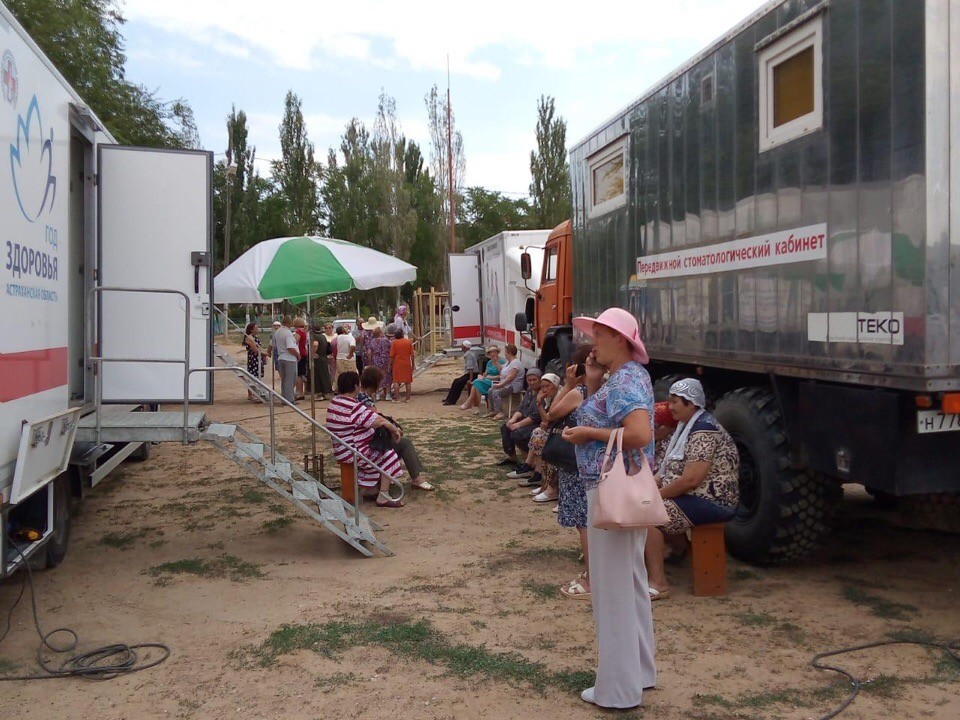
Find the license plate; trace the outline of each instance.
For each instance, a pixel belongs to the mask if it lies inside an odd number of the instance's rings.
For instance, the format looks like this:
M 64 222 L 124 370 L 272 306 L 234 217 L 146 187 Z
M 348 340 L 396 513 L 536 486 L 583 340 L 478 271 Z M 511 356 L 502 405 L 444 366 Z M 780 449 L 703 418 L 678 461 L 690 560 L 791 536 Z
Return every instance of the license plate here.
M 944 414 L 935 410 L 923 410 L 917 412 L 917 430 L 918 434 L 933 433 L 951 431 L 960 431 L 960 415 L 956 414 Z

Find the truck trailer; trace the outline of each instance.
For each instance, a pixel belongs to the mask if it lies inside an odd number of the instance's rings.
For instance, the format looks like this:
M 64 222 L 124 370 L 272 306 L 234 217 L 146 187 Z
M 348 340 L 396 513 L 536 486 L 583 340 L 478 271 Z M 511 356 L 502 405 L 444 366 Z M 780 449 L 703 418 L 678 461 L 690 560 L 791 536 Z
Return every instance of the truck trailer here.
M 88 429 L 94 404 L 114 403 L 114 412 L 148 410 L 164 401 L 184 401 L 184 370 L 176 365 L 188 349 L 192 368 L 212 365 L 212 329 L 209 316 L 212 152 L 121 147 L 9 12 L 0 5 L 0 235 L 4 261 L 0 312 L 0 579 L 27 562 L 56 566 L 67 552 L 71 502 L 130 455 L 144 458 L 149 447 L 141 440 L 96 442 Z M 212 399 L 211 377 L 197 374 L 190 379 L 189 401 L 202 403 Z M 117 288 L 164 288 L 163 293 L 113 291 Z M 92 363 L 92 356 L 126 358 L 127 362 Z M 189 336 L 185 335 L 185 313 L 190 315 Z
M 513 343 L 518 347 L 520 360 L 528 367 L 536 365 L 540 352 L 533 335 L 526 330 L 518 331 L 514 329 L 516 315 L 525 311 L 527 303 L 540 286 L 540 270 L 545 244 L 550 233 L 547 229 L 501 232 L 456 254 L 448 255 L 451 286 L 452 336 L 455 344 L 467 340 L 476 343 Z M 536 269 L 524 279 L 521 269 L 521 258 L 526 253 L 531 259 L 524 261 Z M 547 267 L 547 278 L 551 270 Z
M 945 520 L 959 523 L 960 461 L 960 60 L 960 0 L 777 0 L 764 6 L 596 129 L 570 150 L 573 205 L 571 253 L 574 313 L 595 316 L 611 305 L 629 308 L 639 320 L 660 400 L 677 377 L 700 377 L 715 415 L 733 436 L 740 453 L 740 507 L 725 531 L 730 552 L 753 563 L 781 563 L 804 557 L 824 539 L 843 483 L 858 483 L 882 498 L 938 498 L 954 511 Z M 554 337 L 571 333 L 565 318 L 550 331 Z M 543 302 L 526 319 L 535 323 Z

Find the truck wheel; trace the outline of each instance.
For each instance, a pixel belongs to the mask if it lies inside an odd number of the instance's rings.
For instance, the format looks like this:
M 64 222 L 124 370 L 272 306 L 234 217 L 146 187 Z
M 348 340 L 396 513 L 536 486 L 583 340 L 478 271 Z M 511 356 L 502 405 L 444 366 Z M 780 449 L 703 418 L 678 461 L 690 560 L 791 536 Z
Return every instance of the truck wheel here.
M 572 357 L 574 350 L 574 346 L 572 336 L 566 332 L 559 332 L 555 337 L 556 342 L 557 356 L 545 363 L 544 372 L 557 374 L 561 379 L 564 377 L 567 365 Z
M 777 403 L 769 392 L 760 388 L 740 388 L 724 395 L 716 405 L 715 416 L 735 441 L 740 455 L 740 501 L 735 517 L 727 525 L 725 536 L 731 554 L 745 561 L 758 564 L 782 564 L 802 558 L 812 552 L 829 530 L 829 520 L 839 498 L 840 486 L 810 471 L 791 469 L 788 438 Z
M 656 402 L 664 402 L 668 400 L 670 387 L 676 382 L 685 376 L 673 373 L 661 377 L 656 380 L 653 385 L 654 397 Z
M 66 557 L 69 542 L 72 496 L 70 479 L 68 473 L 63 473 L 52 482 L 50 488 L 54 492 L 53 509 L 53 532 L 46 545 L 46 568 L 56 568 Z

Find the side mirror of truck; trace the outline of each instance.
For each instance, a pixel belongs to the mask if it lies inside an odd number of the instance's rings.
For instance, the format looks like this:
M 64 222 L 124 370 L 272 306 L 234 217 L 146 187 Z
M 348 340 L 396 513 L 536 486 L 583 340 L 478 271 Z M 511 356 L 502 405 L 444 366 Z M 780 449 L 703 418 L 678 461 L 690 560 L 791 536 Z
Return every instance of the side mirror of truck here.
M 526 312 L 521 312 L 515 314 L 515 327 L 516 331 L 521 333 L 525 332 L 529 329 L 529 325 L 527 321 L 527 317 Z
M 532 259 L 529 252 L 523 252 L 520 259 L 521 261 L 521 276 L 524 281 L 531 279 L 532 275 Z

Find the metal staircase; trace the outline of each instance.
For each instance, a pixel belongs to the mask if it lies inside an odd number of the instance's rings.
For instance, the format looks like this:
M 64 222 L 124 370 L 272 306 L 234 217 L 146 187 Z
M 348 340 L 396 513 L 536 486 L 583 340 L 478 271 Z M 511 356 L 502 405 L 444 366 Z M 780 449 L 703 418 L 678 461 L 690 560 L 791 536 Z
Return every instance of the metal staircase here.
M 272 459 L 267 455 L 268 447 L 259 437 L 235 424 L 212 422 L 201 435 L 201 439 L 211 444 L 250 475 L 261 481 L 306 515 L 316 521 L 367 557 L 374 555 L 367 544 L 387 556 L 394 555 L 374 534 L 380 528 L 365 515 L 306 473 L 280 453 L 274 451 Z
M 240 380 L 246 387 L 248 391 L 258 398 L 261 403 L 266 403 L 268 399 L 267 393 L 263 392 L 261 384 L 254 382 L 246 376 L 239 375 Z M 227 367 L 239 367 L 239 364 L 230 352 L 217 343 L 214 343 L 214 353 L 216 358 Z
M 224 366 L 190 368 L 190 299 L 185 293 L 175 290 L 97 286 L 88 295 L 89 308 L 97 294 L 109 292 L 175 294 L 184 298 L 185 318 L 184 354 L 182 359 L 104 357 L 98 354 L 92 342 L 88 360 L 94 367 L 94 411 L 79 421 L 76 438 L 97 444 L 115 442 L 159 442 L 180 441 L 184 446 L 205 440 L 251 475 L 261 481 L 302 512 L 342 539 L 365 556 L 373 556 L 373 549 L 387 556 L 394 555 L 374 534 L 381 529 L 360 511 L 357 464 L 360 460 L 383 473 L 383 467 L 362 455 L 358 449 L 330 432 L 327 428 L 252 375 L 220 348 L 217 354 Z M 354 473 L 353 503 L 347 502 L 311 477 L 276 450 L 276 409 L 278 405 L 298 415 L 312 426 L 313 431 L 329 438 L 334 445 L 347 449 L 353 457 Z M 182 409 L 178 412 L 129 412 L 130 407 L 104 409 L 102 369 L 106 363 L 173 363 L 183 366 Z M 190 378 L 194 373 L 212 373 L 225 372 L 238 376 L 247 388 L 257 393 L 269 407 L 269 443 L 233 423 L 209 422 L 203 412 L 191 411 L 189 398 Z

